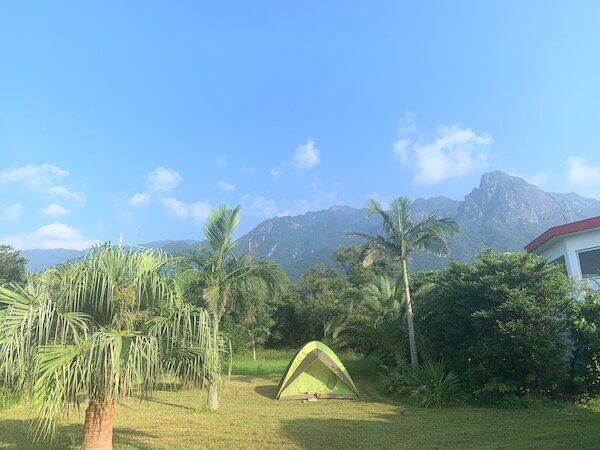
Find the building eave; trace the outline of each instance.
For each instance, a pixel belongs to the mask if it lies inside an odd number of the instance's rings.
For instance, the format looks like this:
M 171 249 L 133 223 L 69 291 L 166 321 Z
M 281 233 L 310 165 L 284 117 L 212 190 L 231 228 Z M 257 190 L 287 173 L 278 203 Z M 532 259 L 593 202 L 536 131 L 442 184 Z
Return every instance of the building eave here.
M 590 218 L 553 227 L 549 229 L 525 246 L 525 251 L 530 253 L 542 246 L 552 239 L 595 228 L 600 228 L 600 216 Z

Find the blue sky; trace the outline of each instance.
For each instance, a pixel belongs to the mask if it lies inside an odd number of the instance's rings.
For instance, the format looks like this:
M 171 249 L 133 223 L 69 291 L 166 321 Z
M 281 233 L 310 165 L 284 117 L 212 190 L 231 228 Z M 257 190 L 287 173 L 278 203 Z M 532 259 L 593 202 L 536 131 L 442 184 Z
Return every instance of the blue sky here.
M 461 200 L 487 171 L 502 170 L 522 177 L 550 192 L 574 192 L 600 199 L 600 164 L 598 144 L 600 116 L 600 3 L 535 1 L 462 2 L 256 1 L 248 2 L 2 2 L 0 10 L 0 241 L 21 248 L 83 248 L 97 241 L 140 243 L 162 239 L 200 239 L 206 215 L 216 204 L 243 205 L 240 233 L 275 215 L 299 214 L 341 203 L 361 208 L 369 197 L 386 202 L 402 194 L 412 198 L 442 195 Z

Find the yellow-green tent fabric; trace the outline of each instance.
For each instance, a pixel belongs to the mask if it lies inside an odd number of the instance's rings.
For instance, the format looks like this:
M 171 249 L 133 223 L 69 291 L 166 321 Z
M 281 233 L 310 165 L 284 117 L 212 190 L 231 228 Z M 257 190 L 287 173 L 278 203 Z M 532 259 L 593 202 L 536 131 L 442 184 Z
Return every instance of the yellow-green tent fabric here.
M 341 361 L 329 347 L 320 341 L 311 341 L 301 348 L 290 362 L 280 381 L 276 398 L 277 400 L 335 398 L 355 398 L 359 396 L 358 391 L 348 372 Z

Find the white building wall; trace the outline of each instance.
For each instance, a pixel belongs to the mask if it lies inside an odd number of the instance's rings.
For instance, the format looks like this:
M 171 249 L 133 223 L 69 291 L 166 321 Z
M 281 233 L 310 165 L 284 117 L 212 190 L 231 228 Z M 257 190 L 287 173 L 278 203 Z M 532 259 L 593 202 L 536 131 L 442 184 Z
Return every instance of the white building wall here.
M 543 245 L 533 252 L 539 255 L 546 257 L 549 261 L 553 261 L 561 256 L 564 256 L 568 275 L 581 280 L 582 276 L 581 268 L 579 263 L 578 252 L 584 250 L 590 250 L 596 248 L 600 248 L 600 228 L 596 228 L 554 238 L 548 243 L 550 245 Z

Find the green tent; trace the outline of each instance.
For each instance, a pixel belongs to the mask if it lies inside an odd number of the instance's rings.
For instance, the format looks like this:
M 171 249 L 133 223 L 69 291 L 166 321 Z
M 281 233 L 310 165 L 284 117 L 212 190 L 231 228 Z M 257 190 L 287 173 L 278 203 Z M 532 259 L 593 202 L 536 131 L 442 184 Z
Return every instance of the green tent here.
M 276 400 L 299 399 L 342 398 L 355 398 L 359 396 L 357 389 L 348 372 L 341 361 L 329 347 L 320 341 L 311 341 L 303 346 L 290 362 L 279 384 Z

